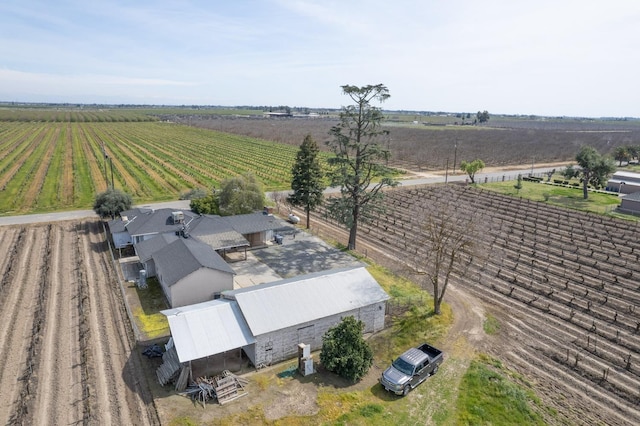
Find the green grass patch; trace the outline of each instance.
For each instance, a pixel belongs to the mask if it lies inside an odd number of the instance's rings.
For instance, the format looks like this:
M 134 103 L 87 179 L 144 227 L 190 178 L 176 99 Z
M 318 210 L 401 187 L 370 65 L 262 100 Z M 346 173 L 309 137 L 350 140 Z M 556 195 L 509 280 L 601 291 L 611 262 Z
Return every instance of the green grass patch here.
M 148 288 L 144 289 L 136 288 L 137 295 L 140 301 L 140 307 L 136 308 L 133 313 L 139 326 L 141 331 L 150 339 L 156 338 L 169 334 L 169 327 L 167 317 L 159 311 L 169 308 L 160 285 L 156 278 L 152 277 L 147 279 Z
M 581 187 L 572 188 L 524 181 L 522 189 L 518 192 L 514 187 L 514 182 L 502 182 L 482 184 L 480 188 L 501 193 L 505 195 L 514 196 L 568 208 L 602 214 L 608 213 L 614 208 L 620 204 L 620 200 L 617 194 L 609 194 L 593 192 L 590 191 L 586 200 L 583 197 L 583 192 Z
M 460 385 L 460 393 L 457 405 L 457 424 L 511 424 L 544 425 L 544 419 L 533 406 L 539 406 L 540 402 L 533 392 L 524 385 L 515 381 L 501 365 L 485 357 L 472 362 Z
M 491 314 L 487 314 L 483 323 L 483 328 L 486 334 L 492 335 L 497 333 L 498 332 L 500 328 L 500 324 L 496 318 L 492 315 Z

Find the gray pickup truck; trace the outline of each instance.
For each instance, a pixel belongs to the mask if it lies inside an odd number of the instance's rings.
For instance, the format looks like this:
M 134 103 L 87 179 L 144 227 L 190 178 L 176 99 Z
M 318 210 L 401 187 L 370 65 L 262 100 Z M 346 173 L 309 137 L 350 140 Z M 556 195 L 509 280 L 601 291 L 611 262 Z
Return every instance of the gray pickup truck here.
M 428 377 L 435 374 L 443 360 L 443 355 L 442 351 L 426 343 L 418 347 L 409 349 L 394 361 L 391 366 L 384 371 L 379 381 L 385 389 L 399 395 L 407 395 L 409 391 L 424 381 Z

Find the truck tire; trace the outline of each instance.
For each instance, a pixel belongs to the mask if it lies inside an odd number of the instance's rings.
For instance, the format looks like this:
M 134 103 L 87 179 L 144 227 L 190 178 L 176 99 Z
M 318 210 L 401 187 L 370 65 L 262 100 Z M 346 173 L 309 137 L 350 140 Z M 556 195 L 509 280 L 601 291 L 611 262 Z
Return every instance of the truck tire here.
M 431 375 L 435 375 L 437 372 L 439 367 L 437 364 L 432 371 Z
M 411 386 L 409 385 L 405 385 L 405 387 L 403 389 L 403 396 L 405 396 L 410 392 L 411 388 Z

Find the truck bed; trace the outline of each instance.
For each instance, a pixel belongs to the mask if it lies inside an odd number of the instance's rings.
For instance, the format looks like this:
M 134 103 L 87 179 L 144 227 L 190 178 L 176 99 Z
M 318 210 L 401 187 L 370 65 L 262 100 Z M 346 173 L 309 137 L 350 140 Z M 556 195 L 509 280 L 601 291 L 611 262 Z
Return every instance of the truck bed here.
M 418 349 L 425 353 L 429 358 L 430 362 L 442 356 L 442 351 L 426 343 L 418 347 Z

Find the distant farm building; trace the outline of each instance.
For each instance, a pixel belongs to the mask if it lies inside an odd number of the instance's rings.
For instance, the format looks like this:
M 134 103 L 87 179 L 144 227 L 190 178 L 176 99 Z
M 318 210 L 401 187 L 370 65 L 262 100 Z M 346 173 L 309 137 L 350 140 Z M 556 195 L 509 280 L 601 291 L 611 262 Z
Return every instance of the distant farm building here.
M 636 192 L 640 192 L 640 173 L 629 172 L 623 171 L 616 171 L 608 181 L 606 187 L 609 191 L 618 192 L 621 194 L 631 194 Z
M 640 214 L 640 191 L 622 196 L 621 204 L 618 209 L 623 213 L 636 214 Z

